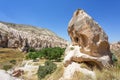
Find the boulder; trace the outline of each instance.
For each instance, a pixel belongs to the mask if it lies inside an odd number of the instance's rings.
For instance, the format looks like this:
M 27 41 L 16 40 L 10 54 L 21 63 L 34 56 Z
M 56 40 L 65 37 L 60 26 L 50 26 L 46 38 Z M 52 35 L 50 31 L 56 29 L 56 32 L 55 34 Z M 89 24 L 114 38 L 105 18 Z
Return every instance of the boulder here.
M 18 77 L 22 76 L 23 73 L 24 75 L 24 71 L 19 69 L 20 70 L 15 70 L 12 74 L 13 77 Z

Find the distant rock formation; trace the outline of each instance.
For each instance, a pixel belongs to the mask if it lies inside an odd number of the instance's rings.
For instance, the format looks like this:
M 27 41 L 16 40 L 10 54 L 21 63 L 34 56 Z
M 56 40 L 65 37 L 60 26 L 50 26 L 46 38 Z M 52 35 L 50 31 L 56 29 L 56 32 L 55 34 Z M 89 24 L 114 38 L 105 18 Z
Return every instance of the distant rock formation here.
M 84 74 L 93 72 L 95 71 L 91 71 L 92 69 L 93 66 L 95 66 L 101 69 L 102 68 L 105 66 L 106 67 L 107 67 L 111 66 L 112 62 L 112 55 L 110 51 L 110 46 L 108 42 L 108 36 L 106 34 L 98 24 L 84 11 L 79 9 L 80 10 L 75 11 L 72 18 L 69 23 L 68 28 L 68 32 L 73 43 L 66 48 L 64 61 L 65 71 L 62 78 L 59 80 L 70 80 L 72 75 L 69 74 L 74 74 L 75 71 L 83 72 L 83 68 L 78 68 L 78 66 L 72 65 L 75 64 L 80 66 L 81 63 L 85 63 L 89 65 L 92 64 L 91 69 L 91 70 L 86 70 L 87 72 L 85 73 Z M 68 77 L 64 77 L 68 75 L 71 75 Z M 68 69 L 70 68 L 74 67 L 73 68 L 75 69 Z M 70 67 L 71 66 L 73 67 Z M 71 72 L 73 73 L 70 73 Z
M 34 27 L 34 26 L 25 25 L 17 24 L 2 22 L 0 22 L 0 47 L 18 48 L 22 51 L 26 51 L 30 48 L 34 48 L 38 50 L 43 48 L 52 47 L 60 47 L 65 48 L 67 45 L 67 41 L 59 37 L 54 33 L 47 29 Z
M 118 51 L 119 50 L 120 52 L 120 41 L 119 41 L 115 43 L 111 43 L 110 48 L 111 50 Z

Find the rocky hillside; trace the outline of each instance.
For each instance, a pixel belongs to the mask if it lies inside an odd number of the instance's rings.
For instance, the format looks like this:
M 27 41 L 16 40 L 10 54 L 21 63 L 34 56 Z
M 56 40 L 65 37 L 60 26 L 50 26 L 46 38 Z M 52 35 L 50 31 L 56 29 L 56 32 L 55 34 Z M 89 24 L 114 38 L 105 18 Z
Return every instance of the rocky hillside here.
M 118 60 L 118 63 L 120 64 L 120 41 L 114 43 L 111 43 L 110 48 L 112 52 Z M 120 66 L 120 65 L 119 65 Z
M 30 48 L 31 47 L 32 48 L 39 49 L 49 47 L 66 47 L 67 45 L 67 41 L 59 37 L 54 33 L 51 31 L 47 29 L 42 28 L 38 28 L 33 26 L 28 25 L 16 24 L 4 22 L 0 22 L 0 47 L 7 47 L 14 48 L 18 48 L 22 51 L 27 51 L 29 47 Z
M 110 45 L 111 50 L 112 50 L 116 51 L 120 53 L 120 40 L 119 42 L 113 43 Z

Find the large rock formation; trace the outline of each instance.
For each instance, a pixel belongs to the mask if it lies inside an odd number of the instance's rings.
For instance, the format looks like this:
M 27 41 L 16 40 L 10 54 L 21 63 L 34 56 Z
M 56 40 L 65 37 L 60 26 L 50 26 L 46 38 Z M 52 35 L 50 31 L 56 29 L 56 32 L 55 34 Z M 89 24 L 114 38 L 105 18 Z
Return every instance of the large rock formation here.
M 70 77 L 65 77 L 66 74 L 70 74 L 68 72 L 70 71 L 68 68 L 70 68 L 68 67 L 74 63 L 78 64 L 83 63 L 92 64 L 92 66 L 96 66 L 101 69 L 101 68 L 105 66 L 105 67 L 109 67 L 112 63 L 111 55 L 112 57 L 112 55 L 110 51 L 110 46 L 108 42 L 108 36 L 106 34 L 98 24 L 84 11 L 79 9 L 73 14 L 73 16 L 69 23 L 68 28 L 68 34 L 69 34 L 72 41 L 72 44 L 67 47 L 65 53 L 64 63 L 65 67 L 65 71 L 63 75 L 64 78 L 61 80 L 70 80 Z M 73 72 L 78 71 L 82 72 L 80 71 L 82 70 L 74 68 L 72 72 L 75 73 Z M 69 70 L 69 71 L 66 71 L 67 68 Z
M 0 22 L 0 47 L 7 47 L 14 48 L 18 48 L 22 51 L 27 51 L 28 49 L 28 48 L 32 47 L 30 48 L 40 49 L 48 47 L 66 47 L 67 45 L 67 41 L 59 37 L 54 33 L 47 29 L 34 27 L 34 26 L 25 25 L 17 24 L 2 22 Z

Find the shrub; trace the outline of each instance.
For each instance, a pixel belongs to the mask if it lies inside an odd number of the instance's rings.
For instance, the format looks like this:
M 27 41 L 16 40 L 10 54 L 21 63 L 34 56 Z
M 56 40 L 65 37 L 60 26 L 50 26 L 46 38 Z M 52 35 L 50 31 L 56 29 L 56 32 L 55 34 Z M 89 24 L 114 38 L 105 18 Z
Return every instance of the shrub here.
M 3 69 L 7 71 L 8 70 L 12 68 L 12 65 L 5 65 L 4 64 Z
M 33 48 L 29 48 L 28 52 L 35 52 L 37 51 Z
M 16 64 L 16 60 L 10 60 L 10 64 L 11 63 L 15 65 Z
M 48 74 L 51 74 L 53 72 L 55 72 L 53 71 L 57 68 L 56 64 L 51 61 L 46 61 L 45 64 L 45 66 L 48 72 Z
M 46 75 L 53 73 L 56 69 L 57 67 L 55 63 L 54 65 L 54 63 L 50 61 L 46 61 L 45 64 L 45 66 L 39 66 L 38 73 L 37 72 L 39 80 L 42 80 L 40 79 L 45 78 Z
M 46 66 L 39 66 L 38 73 L 37 72 L 38 76 L 38 79 L 40 80 L 46 76 L 47 75 L 47 71 L 45 67 Z
M 116 63 L 114 62 L 118 61 L 115 55 L 113 53 L 112 58 L 113 63 Z
M 74 50 L 74 47 L 70 47 L 70 50 Z

